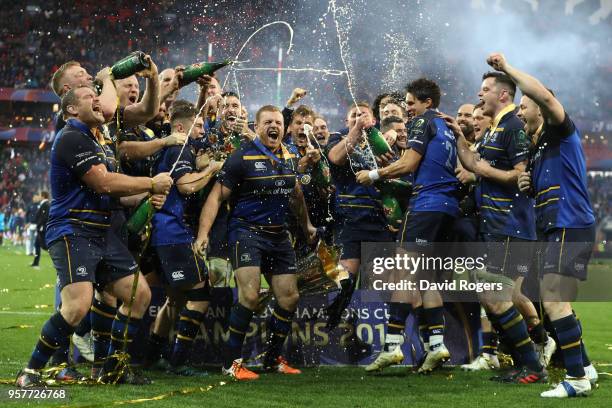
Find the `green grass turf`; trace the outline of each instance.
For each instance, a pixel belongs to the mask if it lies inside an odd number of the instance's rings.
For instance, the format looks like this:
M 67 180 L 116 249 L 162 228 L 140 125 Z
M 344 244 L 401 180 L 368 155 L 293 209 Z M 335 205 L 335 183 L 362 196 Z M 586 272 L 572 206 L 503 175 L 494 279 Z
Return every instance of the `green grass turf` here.
M 523 407 L 528 406 L 549 407 L 612 407 L 612 378 L 608 375 L 600 375 L 600 386 L 591 397 L 577 400 L 550 401 L 541 399 L 538 393 L 547 389 L 547 385 L 501 385 L 488 381 L 489 373 L 464 373 L 457 369 L 448 368 L 428 376 L 413 375 L 407 367 L 389 369 L 379 375 L 366 375 L 360 367 L 323 367 L 305 369 L 303 375 L 290 377 L 264 373 L 258 381 L 250 383 L 234 383 L 217 374 L 198 380 L 172 377 L 164 374 L 153 374 L 154 385 L 141 387 L 127 386 L 66 386 L 70 401 L 29 403 L 33 406 L 59 406 L 67 404 L 72 407 L 112 407 L 118 402 L 143 398 L 150 398 L 171 392 L 214 385 L 210 391 L 174 395 L 161 400 L 139 403 L 134 406 L 161 407 L 279 407 L 296 406 L 335 407 L 432 407 L 436 406 L 463 407 Z M 54 293 L 55 274 L 47 253 L 43 254 L 40 271 L 28 267 L 31 260 L 13 246 L 0 247 L 0 378 L 13 379 L 18 370 L 27 362 L 42 325 L 51 313 Z M 582 320 L 590 356 L 601 372 L 612 371 L 612 329 L 610 323 L 611 303 L 583 303 L 574 305 Z M 27 406 L 26 402 L 9 402 L 6 396 L 10 385 L 0 385 L 0 406 Z

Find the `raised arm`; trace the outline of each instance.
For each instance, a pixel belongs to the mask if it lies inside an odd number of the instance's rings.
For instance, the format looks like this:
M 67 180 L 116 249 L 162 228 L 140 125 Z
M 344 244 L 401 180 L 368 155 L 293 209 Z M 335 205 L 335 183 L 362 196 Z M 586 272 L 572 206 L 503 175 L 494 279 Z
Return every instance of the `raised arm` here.
M 140 124 L 144 124 L 156 116 L 159 110 L 160 96 L 160 87 L 157 67 L 148 54 L 146 57 L 150 63 L 150 68 L 137 74 L 146 78 L 146 89 L 140 102 L 127 106 L 124 111 L 124 125 L 127 127 L 132 127 Z
M 565 118 L 565 112 L 563 106 L 543 84 L 536 78 L 511 66 L 506 60 L 504 55 L 500 53 L 493 53 L 487 58 L 487 63 L 495 69 L 505 73 L 514 81 L 523 94 L 527 96 L 535 102 L 540 108 L 547 122 L 552 125 L 558 125 L 562 124 Z

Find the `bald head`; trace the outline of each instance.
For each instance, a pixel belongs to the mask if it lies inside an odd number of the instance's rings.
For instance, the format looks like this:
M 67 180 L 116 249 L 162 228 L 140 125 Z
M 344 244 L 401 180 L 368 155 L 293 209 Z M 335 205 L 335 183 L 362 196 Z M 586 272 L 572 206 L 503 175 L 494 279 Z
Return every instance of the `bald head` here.
M 161 71 L 159 75 L 160 86 L 162 90 L 167 88 L 171 86 L 171 83 L 174 79 L 176 72 L 174 68 L 168 68 Z M 178 91 L 175 91 L 164 100 L 164 104 L 167 110 L 178 97 Z
M 474 104 L 463 104 L 458 108 L 456 119 L 464 135 L 468 141 L 473 142 L 475 137 L 474 132 L 474 123 L 473 118 Z

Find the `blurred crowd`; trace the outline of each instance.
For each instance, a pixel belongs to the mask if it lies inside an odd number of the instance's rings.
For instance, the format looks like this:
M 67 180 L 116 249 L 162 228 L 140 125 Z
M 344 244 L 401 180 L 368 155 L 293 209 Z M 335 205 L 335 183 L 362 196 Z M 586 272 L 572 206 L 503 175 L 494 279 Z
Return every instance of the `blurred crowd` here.
M 230 43 L 230 38 L 246 38 L 253 30 L 279 17 L 282 10 L 292 10 L 294 1 L 285 0 L 256 0 L 247 2 L 228 0 L 219 2 L 162 0 L 155 2 L 134 0 L 127 4 L 120 0 L 105 1 L 103 8 L 97 0 L 38 0 L 34 2 L 3 2 L 0 16 L 0 87 L 31 88 L 47 88 L 52 73 L 65 61 L 77 58 L 91 74 L 136 49 L 148 51 L 160 68 L 207 59 L 208 43 L 214 44 L 214 58 L 222 58 L 236 52 L 236 44 Z M 13 218 L 15 226 L 37 191 L 48 188 L 48 150 L 0 145 L 0 208 L 7 211 L 6 224 Z M 594 79 L 591 88 L 569 93 L 561 90 L 563 103 L 574 116 L 596 120 L 607 119 L 609 112 L 605 104 L 599 109 L 591 109 L 586 101 L 612 101 L 612 87 L 606 85 L 604 72 L 610 72 L 609 61 L 602 57 L 593 63 L 601 64 L 602 75 Z M 455 77 L 456 73 L 442 67 L 452 66 L 451 60 L 443 64 L 427 66 L 440 83 L 453 83 L 443 99 L 448 105 L 442 108 L 454 109 L 461 103 L 476 99 L 472 85 Z M 0 108 L 0 129 L 21 126 L 50 127 L 52 113 L 42 109 L 33 113 L 29 111 L 31 104 L 11 103 L 12 113 Z M 281 30 L 270 30 L 251 43 L 243 56 L 245 60 L 256 61 L 275 61 L 279 45 L 287 43 L 286 33 Z M 612 214 L 612 181 L 610 177 L 590 177 L 590 190 L 597 215 L 600 220 Z M 247 105 L 261 89 L 275 82 L 274 73 L 245 75 L 240 91 Z M 375 53 L 364 53 L 356 60 L 352 68 L 358 73 L 370 72 L 384 76 L 383 63 Z M 350 101 L 346 86 L 335 88 L 331 82 L 318 91 L 326 95 L 324 102 L 332 109 Z M 373 101 L 380 87 L 362 80 L 359 84 L 359 96 Z M 283 88 L 290 89 L 296 86 L 304 86 L 302 78 L 285 75 Z M 350 40 L 353 50 L 368 49 L 367 36 Z M 419 60 L 430 61 L 433 57 L 427 47 L 423 47 Z M 296 42 L 311 28 L 296 26 Z M 331 120 L 336 115 L 322 107 L 322 111 Z M 245 22 L 244 27 L 235 25 L 236 17 Z M 271 16 L 266 10 L 279 10 L 278 15 Z M 202 35 L 194 42 L 194 31 Z M 339 120 L 330 124 L 334 128 L 341 124 Z M 233 81 L 229 81 L 229 88 L 235 88 Z
M 177 0 L 165 0 L 154 2 L 135 0 L 128 4 L 119 0 L 105 1 L 103 7 L 95 0 L 38 0 L 34 2 L 4 2 L 0 12 L 0 87 L 33 88 L 47 88 L 51 76 L 61 63 L 71 59 L 79 60 L 89 72 L 94 73 L 136 49 L 149 52 L 160 68 L 207 60 L 208 44 L 214 44 L 213 58 L 227 58 L 234 54 L 244 39 L 257 28 L 274 20 L 289 20 L 295 27 L 293 62 L 324 67 L 342 68 L 328 59 L 339 60 L 337 45 L 332 43 L 335 39 L 325 38 L 320 55 L 300 55 L 304 39 L 315 31 L 302 3 L 296 0 L 257 0 L 248 2 L 231 0 L 185 2 Z M 457 58 L 461 58 L 461 51 L 454 51 L 441 57 L 436 47 L 428 43 L 429 30 L 415 31 L 410 39 L 394 38 L 388 40 L 424 44 L 418 50 L 420 63 L 400 65 L 403 81 L 406 72 L 427 72 L 427 76 L 447 84 L 442 110 L 475 99 L 474 84 L 466 79 L 468 73 L 456 72 Z M 588 89 L 559 90 L 560 98 L 576 118 L 605 119 L 612 96 L 612 88 L 606 85 L 612 57 L 603 42 L 595 44 L 584 44 L 594 56 L 588 63 L 602 74 L 592 78 Z M 372 100 L 382 87 L 373 78 L 386 79 L 391 61 L 375 52 L 361 53 L 370 47 L 371 37 L 354 35 L 350 39 L 348 52 L 353 78 L 358 85 L 358 97 Z M 287 33 L 282 28 L 263 31 L 250 43 L 240 59 L 249 60 L 251 64 L 275 67 L 279 46 L 287 46 Z M 241 72 L 240 91 L 246 104 L 261 104 L 257 94 L 266 88 L 273 96 L 276 82 L 275 73 L 259 72 L 255 74 Z M 316 92 L 325 105 L 321 111 L 331 118 L 335 117 L 334 110 L 349 103 L 351 99 L 343 77 L 336 83 L 322 81 Z M 283 89 L 304 86 L 305 76 L 283 75 Z M 556 6 L 542 2 L 540 12 L 561 14 Z M 525 9 L 525 16 L 537 26 L 545 25 L 537 15 Z M 547 77 L 546 66 L 541 75 Z M 237 87 L 230 81 L 232 89 Z
M 33 147 L 12 147 L 4 145 L 0 148 L 0 208 L 24 208 L 31 202 L 34 195 L 41 190 L 48 190 L 48 186 L 49 150 L 41 151 Z

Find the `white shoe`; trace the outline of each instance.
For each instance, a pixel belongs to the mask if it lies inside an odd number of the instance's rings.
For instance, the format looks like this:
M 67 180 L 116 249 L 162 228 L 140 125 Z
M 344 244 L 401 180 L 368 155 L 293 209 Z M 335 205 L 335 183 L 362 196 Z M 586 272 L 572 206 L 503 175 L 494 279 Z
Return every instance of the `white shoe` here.
M 595 386 L 598 380 L 598 375 L 597 371 L 593 365 L 594 364 L 590 364 L 589 366 L 584 367 L 585 375 L 585 376 L 590 382 L 592 386 Z
M 497 356 L 484 353 L 480 355 L 470 363 L 461 365 L 461 369 L 465 371 L 479 371 L 484 370 L 499 369 L 500 365 Z
M 553 389 L 541 393 L 541 397 L 550 398 L 565 398 L 583 396 L 587 396 L 591 390 L 591 384 L 586 377 L 580 378 L 572 378 L 568 377 Z
M 548 366 L 553 355 L 557 348 L 557 344 L 553 338 L 549 336 L 546 342 L 543 346 L 537 344 L 535 345 L 537 354 L 538 354 L 540 364 L 545 368 Z
M 420 373 L 427 373 L 432 371 L 450 359 L 450 353 L 444 344 L 442 344 L 435 349 L 428 352 L 424 362 L 417 372 Z
M 79 351 L 80 355 L 86 360 L 93 363 L 94 359 L 94 354 L 91 336 L 91 334 L 87 332 L 84 336 L 80 336 L 75 333 L 73 333 L 72 337 L 72 341 Z
M 401 345 L 397 345 L 392 351 L 381 351 L 377 357 L 374 362 L 365 367 L 365 372 L 379 371 L 386 367 L 402 363 L 404 359 L 403 353 L 401 349 Z

